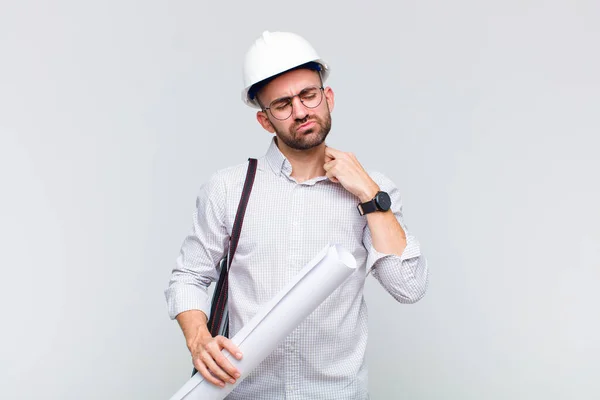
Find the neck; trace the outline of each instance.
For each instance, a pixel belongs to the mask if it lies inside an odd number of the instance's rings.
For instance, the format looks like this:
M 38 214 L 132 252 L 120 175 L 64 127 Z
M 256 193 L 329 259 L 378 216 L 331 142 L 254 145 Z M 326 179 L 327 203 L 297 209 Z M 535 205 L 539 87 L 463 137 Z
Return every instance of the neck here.
M 323 167 L 325 163 L 325 142 L 316 147 L 306 150 L 297 150 L 289 147 L 282 142 L 276 139 L 276 143 L 279 149 L 290 163 L 292 167 L 292 171 L 291 175 L 296 181 L 300 183 L 320 176 L 324 176 L 326 172 Z

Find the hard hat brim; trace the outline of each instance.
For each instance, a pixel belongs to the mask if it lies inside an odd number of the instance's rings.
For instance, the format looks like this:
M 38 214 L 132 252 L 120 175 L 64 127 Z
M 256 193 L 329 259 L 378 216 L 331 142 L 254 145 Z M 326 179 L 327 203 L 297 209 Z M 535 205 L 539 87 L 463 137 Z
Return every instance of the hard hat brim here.
M 241 94 L 244 103 L 253 108 L 260 109 L 261 107 L 258 103 L 256 99 L 256 93 L 250 93 L 250 90 L 254 87 L 266 81 L 269 81 L 279 76 L 296 69 L 301 68 L 316 69 L 308 67 L 309 66 L 304 67 L 304 65 L 312 63 L 317 63 L 320 67 L 320 71 L 317 71 L 320 73 L 322 82 L 324 84 L 328 77 L 330 73 L 330 68 L 328 64 L 321 59 L 317 59 L 313 60 L 309 60 L 307 63 L 297 65 L 276 74 L 267 77 L 244 88 Z

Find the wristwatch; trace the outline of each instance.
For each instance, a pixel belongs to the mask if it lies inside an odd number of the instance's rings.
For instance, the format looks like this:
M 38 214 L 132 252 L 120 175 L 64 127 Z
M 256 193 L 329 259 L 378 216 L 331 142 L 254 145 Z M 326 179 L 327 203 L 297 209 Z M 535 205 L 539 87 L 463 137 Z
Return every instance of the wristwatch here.
M 391 199 L 387 192 L 379 191 L 372 200 L 364 203 L 360 203 L 357 207 L 360 215 L 363 215 L 377 211 L 388 211 L 391 206 Z

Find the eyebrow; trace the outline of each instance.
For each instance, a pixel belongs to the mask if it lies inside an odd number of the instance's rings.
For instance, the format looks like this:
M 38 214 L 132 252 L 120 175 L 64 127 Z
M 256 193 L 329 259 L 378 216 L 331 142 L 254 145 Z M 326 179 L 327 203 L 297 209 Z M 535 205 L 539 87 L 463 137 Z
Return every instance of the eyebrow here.
M 304 88 L 294 96 L 285 96 L 277 98 L 276 98 L 269 103 L 269 105 L 277 101 L 284 101 L 288 100 L 297 95 L 302 93 L 308 89 L 316 88 L 320 88 L 321 87 L 317 84 L 313 85 L 310 85 Z

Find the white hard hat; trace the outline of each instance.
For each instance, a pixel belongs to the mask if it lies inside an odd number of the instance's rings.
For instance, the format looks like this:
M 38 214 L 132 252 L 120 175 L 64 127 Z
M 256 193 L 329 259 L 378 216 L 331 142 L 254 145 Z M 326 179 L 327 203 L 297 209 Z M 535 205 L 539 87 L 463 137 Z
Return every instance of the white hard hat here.
M 242 93 L 242 100 L 250 107 L 261 108 L 255 98 L 249 98 L 249 91 L 252 86 L 264 80 L 304 64 L 313 62 L 318 64 L 322 80 L 324 83 L 330 72 L 328 65 L 321 59 L 309 42 L 297 34 L 286 32 L 271 32 L 265 31 L 254 43 L 246 53 L 243 70 L 244 86 Z

